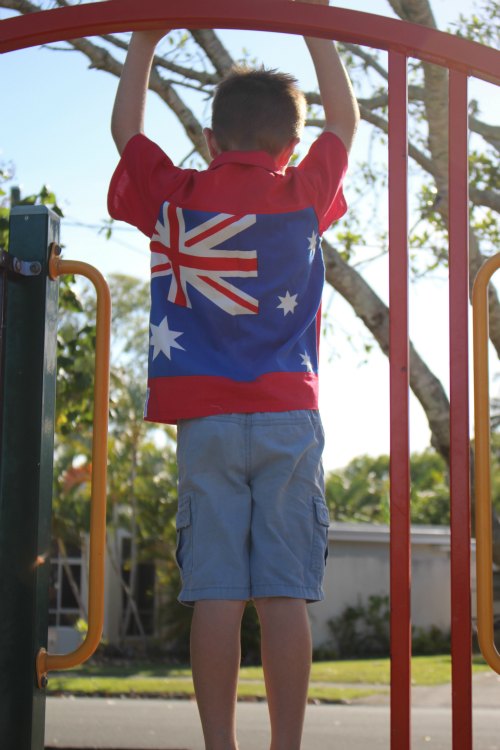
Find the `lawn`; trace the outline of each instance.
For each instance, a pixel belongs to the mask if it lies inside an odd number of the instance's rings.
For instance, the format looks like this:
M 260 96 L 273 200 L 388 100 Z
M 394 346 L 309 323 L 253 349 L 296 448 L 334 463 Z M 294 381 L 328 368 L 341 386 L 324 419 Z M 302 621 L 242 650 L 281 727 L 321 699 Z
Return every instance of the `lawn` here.
M 158 663 L 92 664 L 66 672 L 56 672 L 49 675 L 48 694 L 59 693 L 85 695 L 171 697 L 192 697 L 194 693 L 190 669 L 186 667 L 174 667 Z M 320 662 L 313 663 L 309 696 L 311 700 L 334 702 L 348 701 L 389 689 L 390 677 L 390 664 L 388 659 Z M 451 657 L 445 656 L 414 657 L 412 661 L 412 685 L 435 685 L 449 682 L 451 678 Z M 239 698 L 265 698 L 262 669 L 258 667 L 243 667 L 240 674 Z M 473 671 L 484 671 L 490 668 L 479 658 L 473 665 Z

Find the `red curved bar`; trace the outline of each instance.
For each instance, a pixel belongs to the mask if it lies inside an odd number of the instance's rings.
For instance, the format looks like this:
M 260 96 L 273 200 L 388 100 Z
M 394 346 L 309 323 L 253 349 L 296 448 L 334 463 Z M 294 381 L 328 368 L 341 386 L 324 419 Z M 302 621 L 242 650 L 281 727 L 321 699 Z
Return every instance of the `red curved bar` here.
M 357 43 L 380 49 L 396 51 L 408 56 L 445 66 L 493 83 L 500 83 L 500 51 L 442 32 L 378 15 L 322 6 L 293 3 L 288 0 L 195 0 L 185 0 L 180 4 L 163 0 L 107 0 L 109 1 L 64 7 L 10 18 L 0 22 L 0 52 L 4 53 L 22 48 L 80 37 L 161 27 L 199 29 L 203 28 L 257 30 L 316 36 Z

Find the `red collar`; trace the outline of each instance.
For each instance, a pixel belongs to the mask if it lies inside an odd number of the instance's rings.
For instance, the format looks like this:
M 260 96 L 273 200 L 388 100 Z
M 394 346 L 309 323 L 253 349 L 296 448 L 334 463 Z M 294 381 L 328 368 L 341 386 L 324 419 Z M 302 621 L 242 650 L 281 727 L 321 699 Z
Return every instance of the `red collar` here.
M 225 151 L 216 156 L 210 164 L 208 169 L 214 169 L 226 164 L 239 164 L 260 167 L 275 173 L 281 173 L 282 171 L 273 156 L 265 151 L 260 150 L 258 151 Z

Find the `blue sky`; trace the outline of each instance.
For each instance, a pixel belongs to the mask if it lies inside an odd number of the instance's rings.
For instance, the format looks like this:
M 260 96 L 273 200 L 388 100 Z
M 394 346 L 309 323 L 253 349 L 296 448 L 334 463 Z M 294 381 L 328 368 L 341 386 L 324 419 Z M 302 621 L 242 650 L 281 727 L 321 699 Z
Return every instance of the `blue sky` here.
M 2 82 L 3 108 L 0 130 L 0 161 L 10 161 L 14 164 L 16 182 L 25 194 L 36 191 L 46 182 L 55 190 L 67 218 L 63 224 L 62 237 L 66 256 L 90 261 L 106 274 L 116 270 L 147 279 L 149 258 L 146 239 L 134 230 L 121 226 L 108 243 L 91 228 L 107 218 L 106 197 L 108 182 L 118 159 L 109 132 L 109 122 L 117 80 L 109 74 L 89 69 L 83 56 L 75 52 L 58 53 L 47 49 L 31 49 L 0 56 L 0 78 Z M 367 337 L 364 328 L 341 298 L 327 288 L 325 302 L 334 321 L 333 332 L 322 344 L 322 410 L 327 436 L 325 463 L 328 469 L 343 465 L 353 456 L 365 452 L 374 455 L 388 451 L 388 368 L 386 358 L 375 349 L 364 365 L 363 344 Z M 446 284 L 437 278 L 412 288 L 412 335 L 424 358 L 447 384 L 446 362 L 447 310 Z M 244 46 L 267 64 L 294 72 L 306 89 L 315 88 L 313 71 L 302 38 L 253 32 L 222 32 L 223 39 L 237 58 Z M 146 127 L 148 135 L 159 142 L 175 160 L 185 156 L 191 148 L 172 114 L 152 94 L 149 101 Z M 434 12 L 442 29 L 461 13 L 469 14 L 474 4 L 468 0 L 433 0 Z M 429 435 L 424 416 L 419 407 L 412 404 L 412 448 L 422 450 L 428 443 Z M 340 4 L 349 9 L 392 15 L 387 0 L 347 0 Z M 384 261 L 370 265 L 363 273 L 386 299 L 386 267 Z M 500 121 L 500 110 L 497 97 L 496 106 L 487 106 L 484 115 L 492 123 Z M 484 102 L 491 98 L 491 87 L 481 87 L 473 92 Z M 429 338 L 429 296 L 432 292 L 433 336 Z M 362 158 L 363 137 L 358 151 L 355 147 L 353 159 Z M 9 16 L 8 12 L 0 9 L 0 19 Z

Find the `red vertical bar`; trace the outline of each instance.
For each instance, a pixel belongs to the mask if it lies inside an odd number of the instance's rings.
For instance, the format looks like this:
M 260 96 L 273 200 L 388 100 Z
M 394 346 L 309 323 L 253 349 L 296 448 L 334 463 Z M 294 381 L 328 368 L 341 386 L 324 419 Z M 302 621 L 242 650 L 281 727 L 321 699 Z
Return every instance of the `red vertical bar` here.
M 449 246 L 450 322 L 450 481 L 451 503 L 451 595 L 453 750 L 472 750 L 472 701 L 470 567 L 470 500 L 468 340 L 469 280 L 468 249 L 468 120 L 467 75 L 450 70 L 449 89 Z
M 405 55 L 389 52 L 389 229 L 390 331 L 390 399 L 391 459 L 390 463 L 391 501 L 390 584 L 391 590 L 391 750 L 409 750 L 411 742 L 411 616 L 410 611 L 411 575 L 410 524 L 409 416 L 409 344 L 408 321 L 408 219 L 407 181 L 408 161 L 407 110 L 407 61 Z

